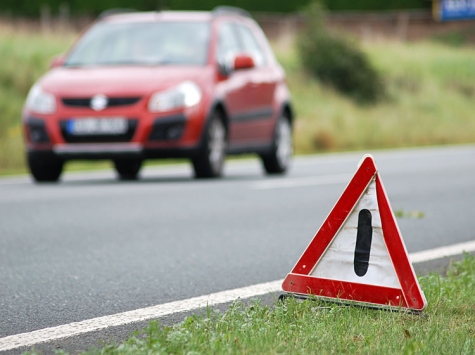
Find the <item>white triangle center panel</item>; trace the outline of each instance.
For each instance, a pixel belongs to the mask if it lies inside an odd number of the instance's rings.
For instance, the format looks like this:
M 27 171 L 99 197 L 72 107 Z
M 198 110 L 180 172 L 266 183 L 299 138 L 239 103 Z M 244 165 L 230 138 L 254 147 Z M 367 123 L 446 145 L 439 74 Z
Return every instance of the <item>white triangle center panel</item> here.
M 310 275 L 316 277 L 357 283 L 396 288 L 400 289 L 401 287 L 384 240 L 380 214 L 377 199 L 375 178 L 373 178 L 367 189 L 363 194 L 358 202 L 316 265 Z M 355 252 L 358 234 L 358 225 L 360 217 L 360 211 L 365 210 L 367 217 L 370 212 L 371 224 L 372 229 L 365 229 L 366 233 L 371 233 L 370 237 L 366 239 L 364 251 L 369 252 L 369 259 L 363 267 L 364 271 L 359 273 L 364 275 L 358 276 L 355 270 Z

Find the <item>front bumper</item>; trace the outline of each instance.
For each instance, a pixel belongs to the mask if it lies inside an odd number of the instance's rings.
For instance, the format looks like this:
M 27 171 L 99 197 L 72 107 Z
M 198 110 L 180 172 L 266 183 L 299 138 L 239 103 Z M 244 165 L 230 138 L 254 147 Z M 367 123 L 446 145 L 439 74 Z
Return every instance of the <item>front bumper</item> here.
M 62 144 L 56 145 L 51 149 L 35 149 L 29 146 L 28 153 L 32 155 L 53 156 L 63 161 L 72 160 L 77 160 L 130 159 L 139 159 L 143 160 L 148 159 L 183 158 L 191 158 L 196 157 L 200 151 L 200 146 L 184 147 L 146 147 L 141 144 L 135 143 L 107 143 L 99 144 Z
M 52 156 L 63 161 L 73 160 L 132 159 L 184 158 L 193 158 L 199 153 L 200 145 L 200 139 L 196 139 L 199 134 L 200 129 L 195 122 L 188 121 L 185 115 L 179 114 L 152 119 L 149 125 L 144 120 L 141 125 L 136 119 L 129 119 L 129 130 L 123 135 L 113 135 L 104 137 L 95 135 L 88 135 L 73 136 L 67 133 L 66 121 L 47 120 L 30 116 L 25 121 L 25 129 L 28 153 L 43 156 Z

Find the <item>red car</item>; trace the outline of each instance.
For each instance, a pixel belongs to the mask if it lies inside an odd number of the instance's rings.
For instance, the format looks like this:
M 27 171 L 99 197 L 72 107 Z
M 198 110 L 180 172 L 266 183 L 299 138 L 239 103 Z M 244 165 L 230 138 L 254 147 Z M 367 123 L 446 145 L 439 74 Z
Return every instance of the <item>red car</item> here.
M 64 162 L 77 159 L 111 159 L 120 179 L 136 179 L 144 159 L 190 158 L 197 178 L 217 177 L 221 175 L 226 154 L 257 153 L 261 158 L 266 172 L 270 174 L 284 173 L 289 166 L 292 153 L 292 130 L 293 114 L 284 71 L 276 60 L 263 32 L 252 18 L 243 10 L 227 7 L 220 7 L 210 12 L 148 12 L 106 13 L 84 32 L 67 54 L 54 60 L 51 69 L 31 89 L 23 109 L 23 119 L 29 167 L 32 175 L 37 182 L 57 181 L 62 173 Z

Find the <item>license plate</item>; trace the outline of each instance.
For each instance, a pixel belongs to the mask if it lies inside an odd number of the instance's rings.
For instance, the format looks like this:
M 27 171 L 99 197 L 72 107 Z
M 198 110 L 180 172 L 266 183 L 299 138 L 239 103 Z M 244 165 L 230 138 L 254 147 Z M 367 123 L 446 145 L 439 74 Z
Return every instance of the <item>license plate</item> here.
M 89 118 L 73 119 L 68 121 L 67 126 L 67 130 L 69 134 L 76 135 L 118 135 L 126 133 L 128 129 L 128 123 L 126 119 L 121 117 L 102 118 L 98 118 L 88 117 Z

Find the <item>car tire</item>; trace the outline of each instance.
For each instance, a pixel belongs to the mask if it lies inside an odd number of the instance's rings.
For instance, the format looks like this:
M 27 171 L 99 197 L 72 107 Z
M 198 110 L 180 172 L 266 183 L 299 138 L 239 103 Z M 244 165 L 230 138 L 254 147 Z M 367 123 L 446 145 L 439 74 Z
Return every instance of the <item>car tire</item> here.
M 274 133 L 274 136 L 270 153 L 261 156 L 262 162 L 265 170 L 267 174 L 282 174 L 286 172 L 290 165 L 293 152 L 292 129 L 290 121 L 287 116 L 282 116 L 277 122 Z
M 222 174 L 226 152 L 227 140 L 227 133 L 222 116 L 219 112 L 215 112 L 207 125 L 201 149 L 199 155 L 191 160 L 192 162 L 196 178 L 216 178 L 221 176 Z
M 53 156 L 43 156 L 33 153 L 28 153 L 27 161 L 30 172 L 36 182 L 40 183 L 49 182 L 57 182 L 61 175 L 64 165 L 63 161 Z
M 138 159 L 118 159 L 113 161 L 115 170 L 119 176 L 119 180 L 137 180 L 139 172 L 142 166 L 142 160 Z

